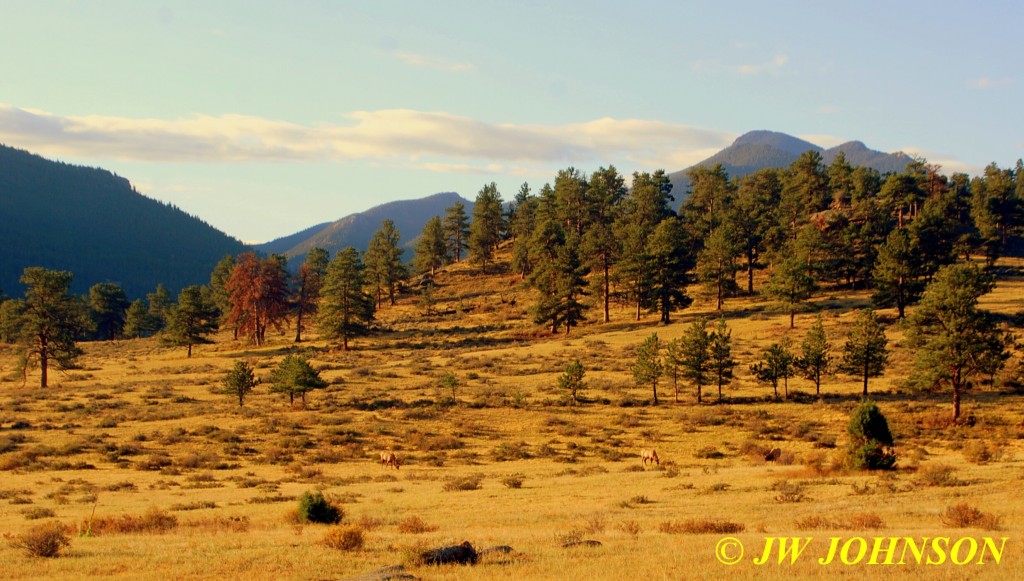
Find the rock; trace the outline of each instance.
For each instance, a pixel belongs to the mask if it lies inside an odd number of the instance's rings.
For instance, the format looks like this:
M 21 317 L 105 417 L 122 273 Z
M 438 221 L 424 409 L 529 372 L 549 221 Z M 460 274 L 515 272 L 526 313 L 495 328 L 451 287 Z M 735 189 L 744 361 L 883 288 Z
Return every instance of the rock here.
M 468 541 L 465 541 L 458 545 L 442 547 L 423 552 L 420 556 L 420 560 L 423 564 L 430 565 L 455 564 L 476 564 L 479 557 L 477 552 Z

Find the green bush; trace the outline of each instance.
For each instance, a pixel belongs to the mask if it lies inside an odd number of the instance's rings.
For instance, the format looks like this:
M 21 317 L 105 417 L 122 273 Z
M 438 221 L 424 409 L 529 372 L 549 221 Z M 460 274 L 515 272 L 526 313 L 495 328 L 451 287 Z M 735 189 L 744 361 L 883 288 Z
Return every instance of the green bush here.
M 342 521 L 344 515 L 342 508 L 324 497 L 321 491 L 312 492 L 306 491 L 299 499 L 298 517 L 301 522 L 305 522 L 329 524 L 336 524 Z
M 876 470 L 892 468 L 896 460 L 896 455 L 893 449 L 894 441 L 886 419 L 876 404 L 869 400 L 865 400 L 852 412 L 847 429 L 849 440 L 847 454 L 850 467 L 859 470 Z

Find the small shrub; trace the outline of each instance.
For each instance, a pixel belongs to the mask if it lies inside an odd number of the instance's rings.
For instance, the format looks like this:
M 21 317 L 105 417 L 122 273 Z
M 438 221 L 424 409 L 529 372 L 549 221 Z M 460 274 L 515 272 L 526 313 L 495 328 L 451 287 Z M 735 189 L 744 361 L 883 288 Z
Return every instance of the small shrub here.
M 518 489 L 522 487 L 523 482 L 526 476 L 520 473 L 516 473 L 508 476 L 501 481 L 507 488 Z
M 977 464 L 985 464 L 992 461 L 997 461 L 1003 456 L 1003 451 L 999 446 L 978 440 L 974 440 L 963 447 L 962 453 L 965 459 L 970 462 Z
M 307 491 L 299 498 L 298 517 L 301 522 L 306 522 L 326 524 L 337 524 L 344 518 L 343 509 L 324 497 L 321 491 L 317 491 L 313 492 Z
M 896 455 L 893 449 L 894 441 L 886 419 L 876 404 L 869 400 L 865 400 L 852 412 L 847 429 L 849 437 L 849 446 L 847 451 L 848 463 L 852 469 L 863 470 L 891 469 L 896 462 Z
M 642 530 L 641 526 L 637 521 L 633 520 L 618 522 L 617 528 L 621 531 L 634 537 L 638 536 Z
M 63 549 L 70 546 L 71 540 L 64 528 L 59 522 L 51 522 L 35 526 L 25 533 L 15 536 L 5 535 L 10 545 L 15 548 L 21 550 L 30 557 L 53 558 L 58 557 Z
M 952 466 L 938 464 L 925 467 L 919 471 L 917 480 L 919 484 L 932 487 L 952 487 L 963 486 L 967 484 L 965 481 L 961 480 L 955 476 L 956 468 Z
M 31 508 L 25 509 L 21 512 L 27 520 L 36 520 L 46 518 L 51 518 L 56 516 L 55 512 L 51 509 L 46 507 L 33 507 Z
M 418 534 L 437 531 L 439 528 L 438 526 L 429 524 L 418 516 L 410 516 L 398 524 L 398 528 L 399 532 L 409 534 Z
M 118 517 L 94 517 L 83 530 L 89 530 L 93 535 L 114 534 L 165 533 L 178 526 L 177 516 L 171 515 L 160 509 L 153 507 L 141 516 L 125 514 Z
M 814 515 L 795 520 L 795 527 L 799 530 L 832 530 L 841 528 L 840 524 L 825 517 L 818 515 Z
M 771 489 L 777 492 L 774 500 L 779 503 L 797 503 L 803 501 L 805 496 L 803 491 L 803 487 L 799 484 L 794 484 L 787 481 L 778 481 L 773 485 Z
M 958 528 L 980 528 L 986 530 L 997 530 L 1000 526 L 1000 517 L 990 513 L 986 513 L 965 503 L 961 503 L 947 507 L 942 517 L 943 524 L 949 527 Z
M 668 534 L 732 534 L 739 533 L 745 530 L 745 525 L 728 521 L 720 520 L 698 520 L 676 521 L 670 521 L 664 522 L 659 525 L 659 531 Z
M 885 528 L 884 522 L 879 515 L 872 513 L 862 513 L 853 515 L 848 519 L 849 528 L 856 530 L 864 529 L 869 530 L 880 530 Z
M 346 551 L 355 551 L 363 548 L 365 541 L 363 529 L 356 525 L 340 525 L 333 527 L 327 531 L 322 540 L 322 544 L 331 549 Z
M 443 491 L 467 491 L 480 489 L 480 486 L 483 479 L 482 475 L 470 475 L 472 476 L 448 478 L 443 485 Z
M 695 452 L 695 457 L 699 459 L 721 459 L 725 457 L 725 455 L 713 446 L 707 446 L 700 449 Z

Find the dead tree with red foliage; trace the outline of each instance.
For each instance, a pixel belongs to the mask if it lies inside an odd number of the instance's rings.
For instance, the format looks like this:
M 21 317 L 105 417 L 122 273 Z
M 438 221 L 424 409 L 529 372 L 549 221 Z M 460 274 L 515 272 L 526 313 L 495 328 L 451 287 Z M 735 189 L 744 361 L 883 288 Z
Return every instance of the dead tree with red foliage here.
M 230 294 L 232 307 L 229 316 L 229 323 L 236 326 L 240 336 L 247 336 L 252 344 L 259 346 L 265 343 L 267 329 L 272 328 L 282 333 L 286 325 L 289 308 L 288 274 L 285 267 L 284 258 L 277 255 L 262 259 L 250 252 L 240 255 L 228 281 L 226 287 Z

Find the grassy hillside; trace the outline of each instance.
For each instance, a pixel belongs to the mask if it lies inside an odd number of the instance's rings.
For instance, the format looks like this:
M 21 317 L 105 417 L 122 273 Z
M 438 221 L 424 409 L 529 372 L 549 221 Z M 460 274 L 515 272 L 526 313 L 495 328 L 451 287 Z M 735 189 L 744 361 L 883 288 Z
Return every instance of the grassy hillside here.
M 613 312 L 613 323 L 583 325 L 570 336 L 550 336 L 529 320 L 530 295 L 515 275 L 481 276 L 473 265 L 462 263 L 441 271 L 431 314 L 412 295 L 378 313 L 379 335 L 354 341 L 350 353 L 315 338 L 301 347 L 331 384 L 300 406 L 260 385 L 244 406 L 216 391 L 226 370 L 239 360 L 249 360 L 263 379 L 283 356 L 297 349 L 286 332 L 258 350 L 223 335 L 190 358 L 151 339 L 87 344 L 83 369 L 54 377 L 56 386 L 43 391 L 13 373 L 13 352 L 0 350 L 0 529 L 15 539 L 41 522 L 60 521 L 72 534 L 66 558 L 33 559 L 0 542 L 0 576 L 13 579 L 98 577 L 116 579 L 214 578 L 297 579 L 345 578 L 397 563 L 420 579 L 833 578 L 851 575 L 866 579 L 1007 579 L 1024 577 L 1024 503 L 1017 494 L 1024 454 L 1020 394 L 1012 389 L 1020 367 L 1015 357 L 996 389 L 976 390 L 964 402 L 977 421 L 970 427 L 948 427 L 949 394 L 905 392 L 901 386 L 913 367 L 898 326 L 888 328 L 894 361 L 884 377 L 872 380 L 871 389 L 897 437 L 898 469 L 879 473 L 848 472 L 841 464 L 847 418 L 859 399 L 860 383 L 850 376 L 829 378 L 817 399 L 808 381 L 792 380 L 789 401 L 772 402 L 769 388 L 754 382 L 747 367 L 769 343 L 788 333 L 800 341 L 814 315 L 799 315 L 795 332 L 763 302 L 734 298 L 724 305 L 740 367 L 723 403 L 696 404 L 692 386 L 683 384 L 676 403 L 669 380 L 660 385 L 661 406 L 651 405 L 651 387 L 635 387 L 630 370 L 637 344 L 653 331 L 664 339 L 677 338 L 696 316 L 717 314 L 701 300 L 666 327 L 653 316 L 634 322 L 626 305 Z M 969 566 L 820 566 L 831 537 L 1008 537 L 1001 563 Z M 351 552 L 323 545 L 330 526 L 295 523 L 298 495 L 317 488 L 344 509 L 344 522 L 363 531 L 365 545 Z M 477 548 L 510 544 L 514 553 L 487 557 L 475 567 L 417 565 L 414 556 L 423 549 L 467 540 Z M 857 308 L 869 305 L 867 294 L 825 294 L 814 300 L 836 352 Z M 804 558 L 794 565 L 754 565 L 767 537 L 812 537 Z M 983 300 L 986 306 L 1009 316 L 1024 311 L 1024 277 L 1013 273 Z M 571 407 L 556 382 L 567 363 L 578 357 L 586 368 L 585 404 Z M 744 561 L 728 567 L 715 558 L 716 544 L 729 535 L 746 545 Z M 992 516 L 979 527 L 945 514 L 962 502 Z M 403 461 L 399 470 L 380 467 L 378 451 L 391 449 Z M 641 466 L 639 449 L 657 448 L 661 465 Z M 459 379 L 454 396 L 437 381 L 448 371 Z M 762 454 L 774 446 L 783 450 L 779 462 L 767 463 Z M 563 543 L 596 539 L 602 546 L 563 548 Z M 1007 272 L 1018 273 L 1022 263 L 1004 262 Z
M 12 296 L 19 296 L 24 289 L 18 280 L 25 267 L 34 266 L 70 271 L 75 275 L 72 291 L 81 295 L 98 282 L 116 282 L 132 297 L 142 297 L 162 282 L 174 295 L 184 286 L 207 283 L 211 272 L 219 259 L 226 255 L 246 251 L 243 244 L 183 211 L 139 194 L 127 180 L 104 170 L 59 163 L 23 151 L 0 145 L 0 214 L 6 218 L 0 232 L 0 289 Z

